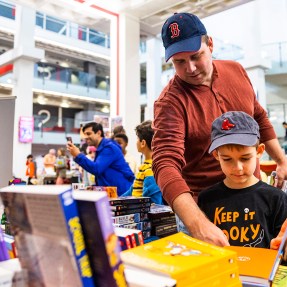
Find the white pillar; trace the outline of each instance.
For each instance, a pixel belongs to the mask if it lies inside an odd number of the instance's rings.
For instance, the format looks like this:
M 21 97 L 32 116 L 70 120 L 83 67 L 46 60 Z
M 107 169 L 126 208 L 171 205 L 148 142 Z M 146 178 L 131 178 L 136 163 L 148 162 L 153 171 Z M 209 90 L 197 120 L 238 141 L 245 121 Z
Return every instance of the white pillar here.
M 260 0 L 255 0 L 252 6 L 253 10 L 252 14 L 255 16 L 244 20 L 248 22 L 249 32 L 244 36 L 246 36 L 244 48 L 245 52 L 245 58 L 241 63 L 246 70 L 254 88 L 257 98 L 262 106 L 266 109 L 266 94 L 265 75 L 264 70 L 271 67 L 271 63 L 267 60 L 262 57 L 261 53 L 261 49 L 262 45 L 261 41 L 260 12 Z
M 159 96 L 162 89 L 161 81 L 162 67 L 161 51 L 162 43 L 161 39 L 155 38 L 151 38 L 146 41 L 147 49 L 146 75 L 147 91 L 147 106 L 145 112 L 145 120 L 153 120 L 153 106 L 154 102 Z
M 121 14 L 119 21 L 119 89 L 120 93 L 119 104 L 119 115 L 123 117 L 123 124 L 126 130 L 129 140 L 128 151 L 137 157 L 139 162 L 140 157 L 136 147 L 136 142 L 137 138 L 135 132 L 135 128 L 140 122 L 140 59 L 139 52 L 140 30 L 139 20 L 136 18 L 129 15 Z
M 34 70 L 34 61 L 39 60 L 37 57 L 33 57 L 33 51 L 36 55 L 44 57 L 44 53 L 38 49 L 35 49 L 34 38 L 35 20 L 36 12 L 30 8 L 23 6 L 24 7 L 17 6 L 16 15 L 16 31 L 14 43 L 14 49 L 16 54 L 19 55 L 14 62 L 13 73 L 13 85 L 12 95 L 16 97 L 15 106 L 13 152 L 13 174 L 18 177 L 25 179 L 26 163 L 26 156 L 31 153 L 31 143 L 20 143 L 18 139 L 19 125 L 19 120 L 21 116 L 33 116 L 33 94 L 32 90 L 33 86 Z

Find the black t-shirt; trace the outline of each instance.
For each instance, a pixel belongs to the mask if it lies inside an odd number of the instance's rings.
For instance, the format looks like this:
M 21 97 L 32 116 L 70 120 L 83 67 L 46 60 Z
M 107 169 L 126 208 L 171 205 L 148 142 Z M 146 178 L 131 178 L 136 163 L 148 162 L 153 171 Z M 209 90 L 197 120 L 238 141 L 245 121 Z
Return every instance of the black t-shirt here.
M 243 189 L 231 189 L 221 182 L 199 193 L 198 204 L 201 209 L 214 224 L 224 231 L 228 238 L 230 245 L 269 248 L 271 239 L 277 236 L 283 223 L 287 217 L 287 195 L 279 189 L 260 181 L 254 185 Z

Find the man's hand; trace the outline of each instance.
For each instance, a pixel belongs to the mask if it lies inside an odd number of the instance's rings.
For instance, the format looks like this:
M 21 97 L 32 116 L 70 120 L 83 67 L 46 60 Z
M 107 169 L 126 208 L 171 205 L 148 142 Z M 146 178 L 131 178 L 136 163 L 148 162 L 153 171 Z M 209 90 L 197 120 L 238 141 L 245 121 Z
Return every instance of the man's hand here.
M 79 148 L 77 148 L 74 144 L 69 141 L 66 146 L 67 149 L 74 158 L 79 154 L 80 154 L 80 152 Z
M 173 202 L 173 208 L 175 212 L 181 219 L 191 235 L 193 237 L 206 242 L 219 246 L 228 246 L 230 245 L 225 235 L 222 230 L 212 223 L 199 208 L 193 199 L 190 193 L 186 192 L 178 196 Z
M 285 231 L 287 227 L 287 219 L 286 219 L 281 227 L 281 229 L 279 233 L 276 238 L 272 239 L 270 245 L 270 249 L 273 249 L 278 250 L 278 249 L 280 245 Z
M 281 164 L 278 164 L 277 162 L 276 175 L 275 186 L 279 188 L 282 188 L 283 182 L 286 178 L 287 180 L 287 163 L 285 162 Z

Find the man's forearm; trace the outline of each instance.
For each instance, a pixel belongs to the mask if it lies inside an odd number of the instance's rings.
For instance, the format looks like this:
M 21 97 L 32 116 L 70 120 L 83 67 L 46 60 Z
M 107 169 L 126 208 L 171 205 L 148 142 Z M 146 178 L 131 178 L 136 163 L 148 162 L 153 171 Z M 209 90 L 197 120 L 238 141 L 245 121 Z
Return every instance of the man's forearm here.
M 273 160 L 278 164 L 283 164 L 287 162 L 287 159 L 277 139 L 274 139 L 264 142 L 266 150 L 266 151 Z

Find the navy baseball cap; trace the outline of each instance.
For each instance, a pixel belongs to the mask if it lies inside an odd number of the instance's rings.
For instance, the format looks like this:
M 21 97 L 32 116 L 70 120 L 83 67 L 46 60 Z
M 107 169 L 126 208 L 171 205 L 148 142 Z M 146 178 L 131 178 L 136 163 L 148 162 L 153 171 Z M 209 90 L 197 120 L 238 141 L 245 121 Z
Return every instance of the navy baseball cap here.
M 246 146 L 254 146 L 260 138 L 259 127 L 256 121 L 249 115 L 244 112 L 238 111 L 231 111 L 223 114 L 219 117 L 213 121 L 212 125 L 211 140 L 211 145 L 209 149 L 209 153 L 210 153 L 217 148 L 223 145 L 230 144 L 236 144 Z
M 165 60 L 168 61 L 174 54 L 182 52 L 189 52 L 198 51 L 201 46 L 201 39 L 202 35 L 206 35 L 207 32 L 204 26 L 200 20 L 197 16 L 189 13 L 176 13 L 166 20 L 162 28 L 162 32 L 161 32 L 163 44 L 165 48 Z

